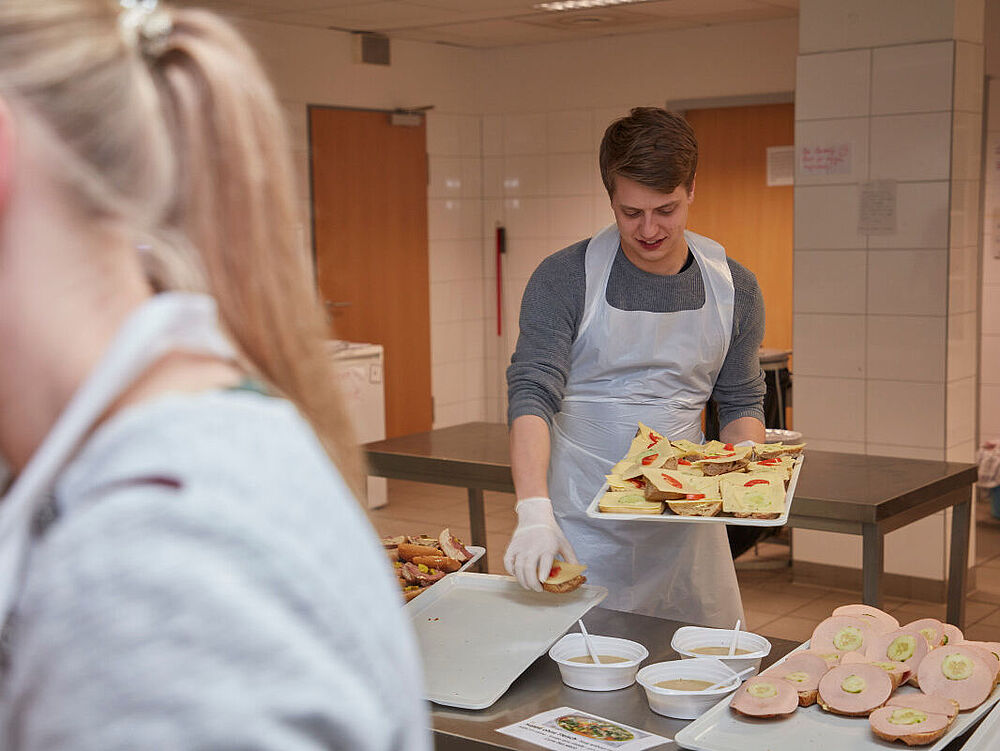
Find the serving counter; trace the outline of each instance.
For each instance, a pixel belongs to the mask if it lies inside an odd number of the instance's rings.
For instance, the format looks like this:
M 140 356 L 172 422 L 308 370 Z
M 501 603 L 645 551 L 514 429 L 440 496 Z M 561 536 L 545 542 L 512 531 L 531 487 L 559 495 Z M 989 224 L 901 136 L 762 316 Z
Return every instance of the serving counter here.
M 661 716 L 651 711 L 642 688 L 637 684 L 621 690 L 606 692 L 591 692 L 570 688 L 561 682 L 557 666 L 546 654 L 534 662 L 496 703 L 484 710 L 461 710 L 431 704 L 435 751 L 538 751 L 539 746 L 495 732 L 499 728 L 516 723 L 541 712 L 565 706 L 629 725 L 670 739 L 690 722 Z M 645 665 L 680 657 L 669 647 L 675 630 L 685 624 L 646 616 L 594 608 L 583 619 L 590 633 L 626 638 L 642 643 L 650 653 Z M 772 648 L 760 667 L 764 669 L 796 647 L 797 643 L 783 639 L 770 639 Z M 958 751 L 967 735 L 948 744 L 946 751 Z M 656 747 L 663 750 L 680 748 L 672 742 Z M 816 739 L 815 749 L 823 750 L 822 739 Z M 799 751 L 799 749 L 775 749 L 775 751 Z
M 977 474 L 977 465 L 807 450 L 788 523 L 792 527 L 861 535 L 863 539 L 863 602 L 876 607 L 882 606 L 884 563 L 884 535 L 948 507 L 953 509 L 948 580 L 946 621 L 963 628 L 972 490 Z M 506 424 L 475 422 L 365 444 L 371 475 L 467 488 L 472 544 L 485 546 L 486 535 L 483 491 L 513 492 Z

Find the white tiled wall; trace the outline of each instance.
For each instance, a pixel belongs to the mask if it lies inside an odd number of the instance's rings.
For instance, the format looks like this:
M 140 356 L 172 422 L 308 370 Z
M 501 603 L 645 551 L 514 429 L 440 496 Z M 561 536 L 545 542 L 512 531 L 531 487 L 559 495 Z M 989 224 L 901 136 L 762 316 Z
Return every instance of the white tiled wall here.
M 524 114 L 484 115 L 482 132 L 491 134 L 490 151 L 484 154 L 484 261 L 487 281 L 492 290 L 495 280 L 493 231 L 498 224 L 506 228 L 506 253 L 502 260 L 503 306 L 503 337 L 497 337 L 494 318 L 489 323 L 486 370 L 495 375 L 496 389 L 488 399 L 487 418 L 505 420 L 506 406 L 503 372 L 516 343 L 518 314 L 523 290 L 532 272 L 545 256 L 588 236 L 611 221 L 610 210 L 597 165 L 597 151 L 603 130 L 612 118 L 624 113 L 627 109 L 602 107 Z M 495 305 L 495 292 L 491 290 L 491 305 Z
M 978 131 L 981 121 L 982 46 L 970 19 L 983 12 L 983 2 L 802 0 L 796 105 L 795 312 L 795 423 L 814 447 L 933 459 L 972 460 L 975 442 L 978 257 Z M 896 532 L 886 547 L 887 571 L 915 573 L 907 549 L 938 550 L 940 555 L 925 556 L 917 576 L 943 578 L 945 518 L 939 515 Z M 896 230 L 885 234 L 861 234 L 858 229 L 861 184 L 867 180 L 893 180 L 896 184 Z M 807 539 L 814 544 L 796 545 L 796 558 L 835 565 L 860 566 L 860 548 L 814 532 Z M 804 148 L 846 145 L 848 156 L 839 167 L 820 174 L 804 174 Z
M 484 331 L 487 313 L 483 290 L 482 223 L 483 170 L 481 116 L 430 112 L 427 118 L 427 138 L 430 174 L 428 194 L 432 367 L 432 392 L 434 396 L 434 427 L 485 419 L 487 398 Z

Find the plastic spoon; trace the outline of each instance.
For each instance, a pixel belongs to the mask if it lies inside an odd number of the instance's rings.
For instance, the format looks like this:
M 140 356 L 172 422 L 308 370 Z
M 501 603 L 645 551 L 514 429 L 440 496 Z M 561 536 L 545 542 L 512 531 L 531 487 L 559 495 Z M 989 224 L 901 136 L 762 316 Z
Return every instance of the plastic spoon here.
M 728 652 L 728 656 L 734 656 L 737 647 L 738 639 L 740 631 L 741 620 L 738 619 L 735 626 L 733 632 L 733 636 L 729 648 Z
M 707 692 L 721 687 L 755 670 L 755 666 L 751 666 L 735 674 L 728 678 L 718 682 L 715 684 L 703 690 Z
M 581 618 L 578 622 L 585 643 L 594 664 L 602 664 L 596 651 L 589 634 Z

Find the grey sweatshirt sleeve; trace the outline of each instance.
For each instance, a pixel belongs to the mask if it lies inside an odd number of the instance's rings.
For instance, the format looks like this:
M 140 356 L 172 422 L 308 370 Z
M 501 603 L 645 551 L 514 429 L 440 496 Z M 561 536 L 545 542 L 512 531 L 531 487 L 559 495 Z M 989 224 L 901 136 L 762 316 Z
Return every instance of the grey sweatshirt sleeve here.
M 719 428 L 740 417 L 754 417 L 764 422 L 763 402 L 766 389 L 764 376 L 759 363 L 759 349 L 765 331 L 765 314 L 762 294 L 755 276 L 747 269 L 732 259 L 728 259 L 735 290 L 733 330 L 729 349 L 713 390 L 713 397 L 719 408 Z
M 184 409 L 144 407 L 106 427 L 64 478 L 59 516 L 33 546 L 29 569 L 9 641 L 10 665 L 3 676 L 2 747 L 8 751 L 197 751 L 428 751 L 430 743 L 419 662 L 395 579 L 365 515 L 330 468 L 315 439 L 282 411 L 251 395 L 223 395 L 218 402 L 261 402 L 259 411 L 213 408 L 210 396 L 189 398 Z M 157 482 L 118 481 L 132 477 L 184 478 L 180 488 Z M 88 479 L 104 472 L 107 480 L 92 488 Z
M 571 349 L 582 315 L 586 284 L 584 259 L 588 239 L 566 248 L 544 259 L 528 281 L 522 299 L 519 321 L 520 331 L 515 351 L 507 371 L 508 395 L 508 422 L 520 416 L 530 414 L 542 417 L 549 423 L 560 408 L 568 377 Z

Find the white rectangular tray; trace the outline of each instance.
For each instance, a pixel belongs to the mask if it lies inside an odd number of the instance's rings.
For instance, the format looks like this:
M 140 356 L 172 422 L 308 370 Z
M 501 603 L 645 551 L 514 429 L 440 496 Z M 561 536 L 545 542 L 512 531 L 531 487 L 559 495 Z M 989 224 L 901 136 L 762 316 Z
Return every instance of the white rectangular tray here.
M 825 712 L 817 704 L 807 707 L 800 707 L 786 718 L 765 720 L 745 717 L 729 709 L 731 697 L 727 697 L 675 735 L 675 742 L 682 748 L 697 751 L 771 751 L 775 749 L 827 749 L 863 751 L 910 748 L 900 742 L 889 742 L 879 739 L 872 733 L 867 717 L 848 717 Z M 1000 687 L 997 687 L 985 702 L 973 710 L 959 713 L 949 731 L 932 745 L 918 747 L 927 751 L 939 751 L 976 722 L 1000 699 Z M 903 685 L 896 693 L 920 693 L 915 687 Z M 808 647 L 806 642 L 790 654 Z
M 468 709 L 481 709 L 491 706 L 524 671 L 582 616 L 607 596 L 606 588 L 586 584 L 571 593 L 557 594 L 525 590 L 511 577 L 487 574 L 455 573 L 444 578 L 405 606 L 417 635 L 424 666 L 425 697 L 438 704 Z
M 786 492 L 784 512 L 778 517 L 773 519 L 764 519 L 742 518 L 718 515 L 709 517 L 676 515 L 667 509 L 663 514 L 637 514 L 600 512 L 599 507 L 600 500 L 608 490 L 608 483 L 604 484 L 586 510 L 586 516 L 596 519 L 654 523 L 666 522 L 671 523 L 707 523 L 765 527 L 784 526 L 787 522 L 804 456 L 800 454 L 796 459 Z

